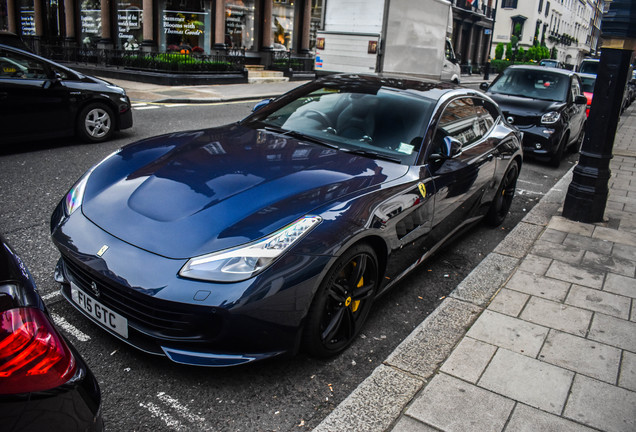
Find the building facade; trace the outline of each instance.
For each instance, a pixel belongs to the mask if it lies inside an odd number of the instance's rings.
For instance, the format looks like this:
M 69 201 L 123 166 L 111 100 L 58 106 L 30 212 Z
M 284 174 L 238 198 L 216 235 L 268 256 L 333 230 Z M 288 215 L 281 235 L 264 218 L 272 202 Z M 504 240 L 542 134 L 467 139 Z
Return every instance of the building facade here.
M 229 49 L 244 49 L 246 57 L 258 59 L 264 54 L 274 51 L 291 51 L 298 54 L 310 54 L 315 46 L 315 32 L 322 26 L 324 0 L 0 0 L 0 27 L 40 43 L 49 43 L 127 50 L 143 50 L 165 52 L 186 50 L 208 54 Z
M 450 0 L 453 7 L 453 38 L 452 36 L 453 49 L 458 56 L 465 72 L 476 71 L 487 62 L 492 38 L 494 22 L 495 12 L 494 6 L 495 0 Z
M 597 54 L 597 48 L 600 37 L 600 22 L 602 15 L 602 0 L 499 0 L 492 44 L 490 51 L 493 58 L 498 43 L 508 44 L 514 34 L 519 38 L 518 46 L 525 49 L 531 48 L 536 42 L 544 44 L 554 53 L 554 57 L 570 68 L 575 68 L 584 57 Z

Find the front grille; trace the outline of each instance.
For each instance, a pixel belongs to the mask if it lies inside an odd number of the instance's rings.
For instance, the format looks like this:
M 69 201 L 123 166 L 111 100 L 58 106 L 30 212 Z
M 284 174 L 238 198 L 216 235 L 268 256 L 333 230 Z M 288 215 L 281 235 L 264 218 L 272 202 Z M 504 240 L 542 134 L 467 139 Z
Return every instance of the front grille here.
M 88 294 L 92 296 L 91 283 L 95 282 L 100 292 L 99 302 L 128 318 L 130 326 L 144 333 L 157 338 L 182 342 L 209 341 L 220 334 L 222 323 L 220 311 L 214 308 L 194 305 L 183 305 L 178 303 L 160 300 L 119 285 L 104 277 L 85 268 L 67 257 L 63 257 L 66 273 L 77 286 Z
M 536 125 L 539 119 L 535 116 L 526 116 L 514 115 L 506 114 L 505 116 L 508 120 L 511 116 L 513 120 L 512 124 L 515 126 L 529 126 Z

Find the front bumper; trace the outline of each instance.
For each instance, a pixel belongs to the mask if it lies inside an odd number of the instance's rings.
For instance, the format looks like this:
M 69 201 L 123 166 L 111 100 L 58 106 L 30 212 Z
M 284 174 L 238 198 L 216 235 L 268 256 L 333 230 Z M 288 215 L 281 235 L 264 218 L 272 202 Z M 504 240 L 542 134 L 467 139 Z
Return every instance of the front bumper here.
M 531 155 L 538 158 L 549 158 L 556 153 L 562 134 L 559 129 L 548 127 L 544 125 L 537 126 L 532 124 L 531 126 L 516 126 L 523 134 L 522 148 L 525 155 Z
M 261 275 L 243 282 L 223 284 L 186 279 L 177 275 L 185 260 L 169 259 L 138 248 L 109 235 L 87 219 L 79 210 L 70 217 L 53 226 L 52 238 L 62 257 L 56 270 L 56 280 L 61 283 L 63 296 L 87 317 L 107 331 L 125 342 L 147 353 L 166 356 L 175 362 L 202 366 L 230 366 L 295 352 L 299 344 L 302 324 L 320 279 L 320 274 L 331 257 L 287 254 Z M 88 295 L 128 319 L 128 337 L 124 338 L 93 319 L 71 300 L 71 282 Z M 101 294 L 98 299 L 90 288 L 94 283 Z M 96 253 L 106 244 L 109 250 L 100 257 Z

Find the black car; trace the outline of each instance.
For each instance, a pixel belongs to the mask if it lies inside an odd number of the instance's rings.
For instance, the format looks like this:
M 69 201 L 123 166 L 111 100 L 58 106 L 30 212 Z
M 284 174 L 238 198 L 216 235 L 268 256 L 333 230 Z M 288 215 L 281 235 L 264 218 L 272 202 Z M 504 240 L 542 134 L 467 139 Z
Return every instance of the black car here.
M 87 317 L 123 341 L 149 353 L 166 356 L 175 362 L 209 366 L 230 366 L 302 350 L 321 357 L 338 354 L 356 339 L 376 299 L 453 237 L 484 218 L 492 225 L 500 225 L 509 212 L 521 163 L 520 133 L 505 122 L 497 105 L 485 94 L 449 84 L 402 76 L 346 75 L 317 79 L 274 100 L 258 104 L 259 109 L 241 122 L 215 128 L 163 135 L 124 147 L 88 171 L 61 201 L 51 218 L 52 240 L 62 255 L 56 273 L 66 299 Z
M 24 264 L 0 235 L 0 429 L 6 432 L 29 431 L 103 431 L 103 422 L 101 414 L 101 396 L 97 381 L 74 347 L 57 331 L 38 292 L 34 280 Z
M 76 135 L 81 139 L 88 142 L 100 142 L 111 138 L 115 131 L 132 127 L 133 122 L 130 101 L 123 89 L 98 78 L 87 76 L 29 52 L 4 44 L 0 44 L 0 143 L 14 142 L 29 139 L 38 139 Z
M 587 99 L 583 93 L 581 81 L 575 73 L 567 70 L 534 66 L 510 66 L 490 84 L 482 83 L 480 87 L 484 91 L 498 103 L 508 122 L 523 132 L 523 150 L 525 154 L 548 160 L 555 166 L 559 165 L 566 148 L 573 146 L 578 151 L 583 141 L 585 132 Z

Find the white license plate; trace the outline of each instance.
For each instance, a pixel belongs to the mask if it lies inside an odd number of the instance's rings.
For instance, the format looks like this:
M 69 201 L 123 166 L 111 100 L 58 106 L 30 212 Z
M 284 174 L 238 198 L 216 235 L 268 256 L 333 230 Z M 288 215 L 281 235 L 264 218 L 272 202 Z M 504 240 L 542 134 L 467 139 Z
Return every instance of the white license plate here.
M 125 338 L 128 338 L 128 326 L 126 318 L 114 312 L 96 300 L 86 294 L 75 285 L 76 284 L 71 283 L 71 297 L 74 303 L 96 320 L 100 324 Z

